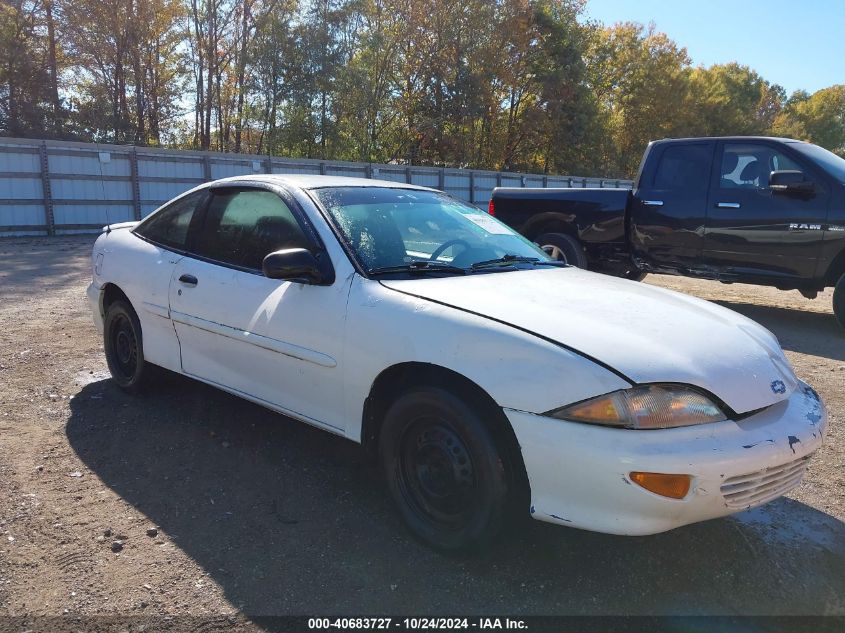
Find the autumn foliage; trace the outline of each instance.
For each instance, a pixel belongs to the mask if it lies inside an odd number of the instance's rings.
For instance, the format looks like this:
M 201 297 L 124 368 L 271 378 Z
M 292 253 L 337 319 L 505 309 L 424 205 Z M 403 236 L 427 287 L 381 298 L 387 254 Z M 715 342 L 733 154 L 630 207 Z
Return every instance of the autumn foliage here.
M 845 155 L 845 85 L 835 86 L 810 94 L 798 91 L 791 96 L 739 62 L 709 67 L 693 67 L 685 49 L 652 26 L 624 23 L 608 27 L 586 21 L 581 0 L 155 0 L 0 0 L 0 134 L 334 159 L 631 177 L 648 140 L 665 137 L 737 134 L 774 134 L 809 140 Z

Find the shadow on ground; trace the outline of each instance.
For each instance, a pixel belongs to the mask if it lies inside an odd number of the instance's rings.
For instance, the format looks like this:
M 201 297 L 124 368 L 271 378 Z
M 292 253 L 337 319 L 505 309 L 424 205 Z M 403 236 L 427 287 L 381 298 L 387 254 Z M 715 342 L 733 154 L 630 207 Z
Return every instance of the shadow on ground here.
M 800 353 L 828 358 L 839 361 L 845 361 L 845 331 L 838 323 L 832 314 L 826 313 L 803 311 L 799 309 L 749 303 L 725 301 L 713 301 L 718 304 L 742 314 L 758 322 L 773 332 L 778 338 L 783 348 Z
M 153 395 L 131 399 L 106 380 L 87 385 L 72 401 L 72 414 L 66 428 L 70 444 L 90 469 L 123 498 L 147 516 L 219 583 L 232 603 L 251 615 L 335 613 L 620 614 L 798 614 L 845 613 L 845 524 L 797 501 L 782 500 L 732 519 L 711 521 L 651 537 L 630 538 L 601 535 L 528 521 L 524 529 L 488 555 L 473 559 L 447 559 L 410 539 L 383 492 L 377 473 L 355 444 L 285 418 L 193 381 L 173 376 Z

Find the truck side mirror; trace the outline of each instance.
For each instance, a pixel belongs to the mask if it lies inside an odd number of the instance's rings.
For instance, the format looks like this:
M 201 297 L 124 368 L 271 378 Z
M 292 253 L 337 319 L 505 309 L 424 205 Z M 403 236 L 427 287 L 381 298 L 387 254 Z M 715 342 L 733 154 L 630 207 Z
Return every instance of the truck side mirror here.
M 813 182 L 805 179 L 804 172 L 797 170 L 780 170 L 770 172 L 769 186 L 774 194 L 791 195 L 809 195 L 815 192 L 815 187 Z

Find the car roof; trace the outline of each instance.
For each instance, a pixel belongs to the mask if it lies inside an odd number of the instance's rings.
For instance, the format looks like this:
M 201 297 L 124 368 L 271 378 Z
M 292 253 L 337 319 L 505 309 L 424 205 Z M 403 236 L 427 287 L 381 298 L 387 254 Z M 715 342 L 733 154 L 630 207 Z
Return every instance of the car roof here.
M 785 143 L 804 143 L 804 141 L 783 137 L 757 136 L 748 136 L 737 135 L 733 136 L 721 136 L 699 137 L 664 138 L 652 142 L 656 144 L 689 141 L 729 141 L 736 142 L 759 141 L 773 141 Z
M 216 180 L 208 184 L 209 186 L 247 181 L 286 185 L 304 189 L 315 189 L 327 187 L 385 187 L 433 191 L 437 190 L 426 187 L 394 181 L 352 177 L 325 175 L 293 174 L 252 174 L 248 175 L 236 176 Z

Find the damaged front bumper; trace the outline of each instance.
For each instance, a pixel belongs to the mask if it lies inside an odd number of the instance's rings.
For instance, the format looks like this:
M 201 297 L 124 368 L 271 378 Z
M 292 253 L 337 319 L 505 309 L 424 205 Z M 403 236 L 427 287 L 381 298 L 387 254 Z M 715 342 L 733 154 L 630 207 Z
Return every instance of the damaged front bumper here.
M 775 499 L 799 484 L 811 454 L 821 446 L 827 423 L 826 409 L 815 390 L 801 382 L 789 398 L 745 418 L 682 428 L 655 430 L 625 430 L 565 421 L 505 408 L 521 448 L 531 488 L 533 518 L 589 530 L 622 535 L 641 535 L 657 533 L 695 522 L 728 515 Z M 628 475 L 633 471 L 692 475 L 692 484 L 685 498 L 678 500 L 659 496 L 633 483 Z

